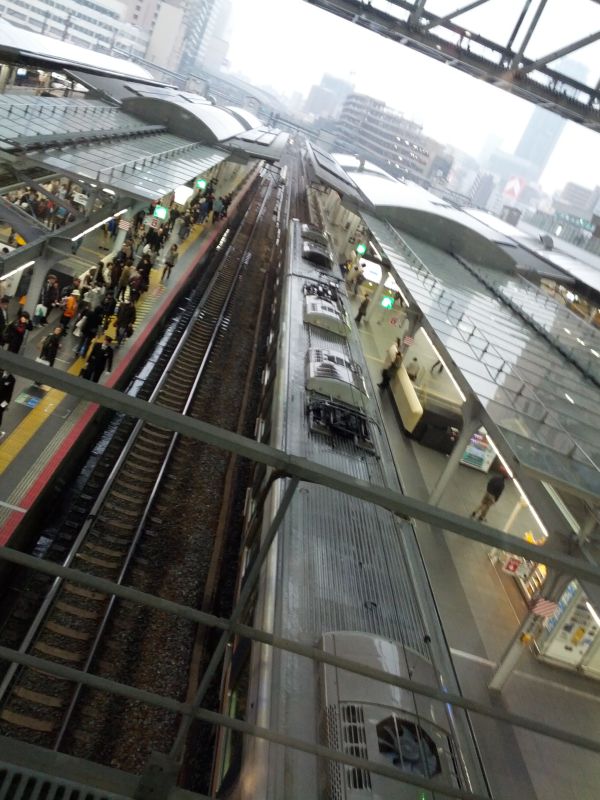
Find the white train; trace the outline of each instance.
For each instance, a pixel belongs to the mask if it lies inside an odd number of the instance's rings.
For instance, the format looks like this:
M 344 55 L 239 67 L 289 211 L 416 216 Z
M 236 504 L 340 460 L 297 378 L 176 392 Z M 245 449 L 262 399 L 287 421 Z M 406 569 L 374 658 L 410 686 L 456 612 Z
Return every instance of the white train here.
M 265 630 L 437 687 L 454 686 L 452 670 L 411 525 L 376 506 L 313 484 L 299 484 L 262 572 L 259 586 L 245 621 Z M 400 488 L 357 336 L 349 317 L 346 291 L 323 234 L 295 220 L 290 225 L 285 274 L 271 338 L 257 438 L 283 450 L 392 489 Z M 273 648 L 238 639 L 230 651 L 223 679 L 222 712 L 281 733 L 397 768 L 447 786 L 481 790 L 485 785 L 466 718 L 438 702 Z M 218 740 L 212 787 L 218 797 L 240 800 L 359 800 L 433 800 L 444 798 L 403 782 L 247 736 L 222 730 Z M 247 499 L 242 565 L 249 567 L 285 490 L 286 479 L 273 479 L 265 469 L 257 466 L 253 489 Z

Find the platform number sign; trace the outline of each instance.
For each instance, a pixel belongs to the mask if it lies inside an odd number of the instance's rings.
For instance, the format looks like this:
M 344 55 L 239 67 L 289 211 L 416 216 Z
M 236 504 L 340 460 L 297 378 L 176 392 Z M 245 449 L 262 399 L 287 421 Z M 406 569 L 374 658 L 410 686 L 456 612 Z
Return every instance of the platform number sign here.
M 157 205 L 154 209 L 153 213 L 154 217 L 161 220 L 165 220 L 168 215 L 168 210 L 165 206 Z
M 203 179 L 200 178 L 196 180 L 196 188 L 202 191 L 206 189 L 207 184 L 207 180 Z
M 390 309 L 393 308 L 394 304 L 394 300 L 392 297 L 388 296 L 384 296 L 381 300 L 381 306 L 386 309 Z
M 363 243 L 358 243 L 360 244 L 357 244 L 355 249 L 357 254 L 360 256 L 364 256 L 367 251 L 367 245 Z

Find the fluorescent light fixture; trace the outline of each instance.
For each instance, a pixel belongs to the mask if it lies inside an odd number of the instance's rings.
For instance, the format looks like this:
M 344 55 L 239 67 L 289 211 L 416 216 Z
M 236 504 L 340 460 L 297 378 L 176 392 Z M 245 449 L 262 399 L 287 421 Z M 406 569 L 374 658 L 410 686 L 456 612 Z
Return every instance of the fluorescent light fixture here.
M 572 404 L 575 404 L 575 402 L 572 398 L 568 393 L 564 393 L 565 398 Z
M 600 358 L 600 354 L 595 350 L 592 348 L 590 348 L 591 353 L 597 358 Z
M 570 335 L 571 333 L 570 329 L 566 328 L 565 326 L 563 329 L 566 333 Z
M 175 188 L 174 193 L 174 202 L 180 205 L 185 205 L 194 193 L 194 189 L 184 185 L 182 185 Z
M 536 521 L 545 539 L 548 537 L 548 532 L 539 515 L 531 503 L 523 488 L 514 476 L 513 472 L 486 430 L 486 438 L 502 465 L 507 474 L 511 478 L 521 497 L 528 507 L 532 515 Z
M 433 343 L 428 333 L 424 328 L 420 328 L 420 329 L 432 348 L 440 362 L 441 362 L 463 402 L 466 402 L 466 397 L 462 391 L 460 387 L 438 350 Z
M 585 343 L 581 338 L 577 338 L 577 342 L 583 346 L 585 346 Z
M 22 271 L 28 267 L 34 265 L 35 259 L 24 264 L 1 276 L 0 275 L 0 280 L 4 280 Z
M 593 618 L 596 625 L 600 627 L 600 617 L 593 607 L 589 601 L 586 601 L 586 606 L 592 617 Z
M 125 213 L 129 209 L 123 209 L 113 214 L 101 221 L 87 229 L 81 233 L 71 238 L 71 241 L 76 241 L 83 237 L 89 233 L 97 229 L 106 223 L 114 217 L 118 217 Z

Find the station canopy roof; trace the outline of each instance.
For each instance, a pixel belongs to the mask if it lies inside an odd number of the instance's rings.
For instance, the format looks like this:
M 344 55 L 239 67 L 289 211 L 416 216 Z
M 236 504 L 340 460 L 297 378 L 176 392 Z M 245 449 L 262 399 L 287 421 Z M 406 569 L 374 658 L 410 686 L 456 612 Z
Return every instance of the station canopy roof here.
M 390 224 L 369 213 L 363 213 L 363 219 L 391 264 L 396 280 L 410 301 L 422 311 L 434 342 L 460 385 L 479 401 L 483 414 L 482 421 L 489 433 L 505 443 L 529 473 L 585 498 L 600 497 L 600 432 L 597 425 L 600 389 L 583 375 L 546 337 L 525 323 L 517 311 L 482 282 L 476 271 L 436 247 L 396 231 Z M 505 292 L 519 295 L 519 288 L 508 279 Z
M 151 73 L 139 65 L 129 61 L 111 56 L 64 41 L 15 26 L 0 18 L 0 63 L 12 63 L 16 61 L 23 63 L 35 63 L 41 66 L 70 67 L 100 72 L 110 75 L 154 81 Z
M 55 172 L 83 178 L 131 197 L 154 200 L 166 195 L 177 186 L 184 184 L 227 158 L 228 153 L 209 146 L 195 143 L 167 133 L 157 133 L 148 135 L 88 145 L 80 145 L 44 151 L 35 156 L 36 162 L 45 164 Z
M 344 205 L 355 210 L 365 205 L 364 197 L 358 190 L 357 185 L 332 155 L 312 143 L 307 142 L 308 164 L 310 175 L 317 182 L 333 188 L 341 197 Z

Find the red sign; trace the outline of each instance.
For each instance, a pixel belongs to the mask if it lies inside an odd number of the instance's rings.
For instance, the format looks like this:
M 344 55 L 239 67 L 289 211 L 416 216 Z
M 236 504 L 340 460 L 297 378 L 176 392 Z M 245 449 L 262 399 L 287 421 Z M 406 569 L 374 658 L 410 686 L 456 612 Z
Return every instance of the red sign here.
M 526 183 L 523 178 L 513 177 L 507 181 L 502 194 L 507 198 L 514 200 L 517 200 L 524 188 Z
M 404 346 L 409 347 L 413 345 L 414 343 L 414 338 L 411 336 L 407 335 L 403 338 L 402 342 Z
M 126 231 L 130 229 L 133 223 L 129 220 L 121 218 L 118 222 L 118 228 Z
M 519 557 L 510 555 L 505 561 L 502 568 L 504 572 L 514 575 L 518 570 L 523 560 Z

